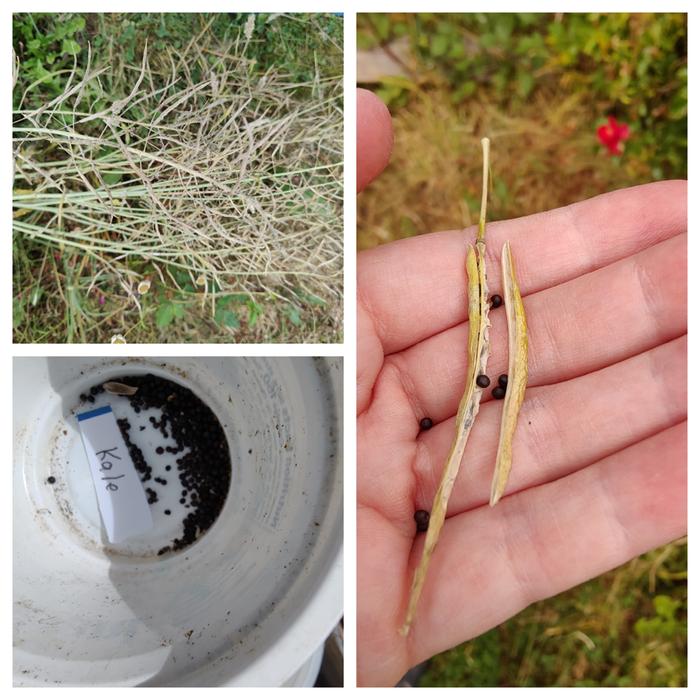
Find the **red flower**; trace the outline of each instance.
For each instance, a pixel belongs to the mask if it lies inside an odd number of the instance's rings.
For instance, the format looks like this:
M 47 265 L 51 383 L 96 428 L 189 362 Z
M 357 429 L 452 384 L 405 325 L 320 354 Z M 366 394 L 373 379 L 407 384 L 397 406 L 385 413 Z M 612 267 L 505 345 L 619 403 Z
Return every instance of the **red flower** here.
M 601 144 L 607 148 L 609 155 L 621 155 L 624 145 L 621 143 L 629 138 L 630 130 L 627 124 L 620 123 L 612 116 L 608 116 L 608 123 L 598 127 L 597 132 L 598 139 Z

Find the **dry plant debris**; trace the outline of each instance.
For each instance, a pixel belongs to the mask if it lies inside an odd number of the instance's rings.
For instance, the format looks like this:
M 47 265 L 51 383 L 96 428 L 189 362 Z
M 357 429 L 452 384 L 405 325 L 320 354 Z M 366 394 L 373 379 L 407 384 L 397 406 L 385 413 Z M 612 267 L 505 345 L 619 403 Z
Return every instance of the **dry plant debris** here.
M 75 69 L 62 95 L 36 109 L 20 108 L 13 114 L 14 187 L 14 234 L 40 240 L 62 253 L 65 249 L 91 257 L 95 274 L 89 289 L 104 279 L 116 280 L 137 307 L 140 275 L 128 265 L 135 259 L 148 261 L 162 281 L 178 287 L 173 270 L 184 270 L 209 300 L 213 312 L 215 295 L 233 292 L 272 295 L 283 299 L 300 292 L 333 301 L 342 297 L 342 176 L 343 150 L 342 76 L 317 78 L 307 84 L 296 83 L 271 70 L 260 77 L 245 56 L 244 39 L 210 51 L 193 42 L 183 54 L 170 56 L 170 75 L 154 74 L 145 51 L 130 94 L 124 99 L 110 101 L 101 81 L 107 68 L 87 69 L 80 79 Z M 96 109 L 97 98 L 108 107 Z

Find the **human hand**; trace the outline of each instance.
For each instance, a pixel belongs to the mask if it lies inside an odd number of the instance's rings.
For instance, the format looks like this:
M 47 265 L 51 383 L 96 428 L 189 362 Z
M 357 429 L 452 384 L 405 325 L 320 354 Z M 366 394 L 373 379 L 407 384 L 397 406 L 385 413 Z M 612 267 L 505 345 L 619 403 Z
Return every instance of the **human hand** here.
M 535 601 L 556 594 L 686 533 L 686 183 L 675 181 L 630 188 L 542 214 L 487 225 L 487 271 L 491 293 L 500 293 L 499 252 L 504 241 L 510 239 L 529 326 L 529 382 L 514 442 L 513 467 L 504 498 L 494 509 L 488 505 L 502 407 L 486 390 L 451 497 L 445 524 L 431 563 L 413 627 L 407 639 L 400 635 L 413 573 L 422 552 L 424 535 L 416 535 L 413 513 L 420 509 L 429 510 L 455 430 L 454 420 L 467 375 L 466 243 L 474 238 L 474 231 L 453 231 L 420 236 L 361 253 L 358 259 L 358 472 L 357 476 L 358 626 L 358 685 L 393 685 L 409 667 L 434 654 L 487 631 Z M 503 308 L 491 310 L 491 353 L 487 371 L 492 380 L 507 370 L 507 338 Z M 419 421 L 430 416 L 435 427 L 420 433 Z

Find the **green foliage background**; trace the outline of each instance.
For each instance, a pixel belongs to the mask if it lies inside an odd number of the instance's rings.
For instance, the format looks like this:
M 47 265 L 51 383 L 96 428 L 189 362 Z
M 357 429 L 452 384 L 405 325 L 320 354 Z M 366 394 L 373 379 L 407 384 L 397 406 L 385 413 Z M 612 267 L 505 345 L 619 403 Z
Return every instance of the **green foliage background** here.
M 365 14 L 358 18 L 358 47 L 367 49 L 407 35 L 425 67 L 436 69 L 451 86 L 451 98 L 456 104 L 480 96 L 509 111 L 517 110 L 518 105 L 532 99 L 534 93 L 558 87 L 586 92 L 587 105 L 594 119 L 612 114 L 630 126 L 635 136 L 628 144 L 629 154 L 648 166 L 649 174 L 655 179 L 685 177 L 687 168 L 687 19 L 685 14 L 567 14 L 562 16 L 528 13 L 480 13 L 447 15 L 422 13 L 415 15 Z M 411 90 L 399 82 L 388 81 L 378 92 L 392 106 L 406 104 Z

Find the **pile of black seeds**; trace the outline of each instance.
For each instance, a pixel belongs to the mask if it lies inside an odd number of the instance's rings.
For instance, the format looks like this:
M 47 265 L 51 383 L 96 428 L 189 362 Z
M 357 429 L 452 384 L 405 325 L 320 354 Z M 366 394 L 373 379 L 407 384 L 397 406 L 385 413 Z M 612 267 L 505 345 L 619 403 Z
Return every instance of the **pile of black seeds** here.
M 158 454 L 173 454 L 182 490 L 173 491 L 181 504 L 190 511 L 182 521 L 183 529 L 182 536 L 173 540 L 172 544 L 161 549 L 158 554 L 182 549 L 192 543 L 213 524 L 223 508 L 231 480 L 231 464 L 228 446 L 223 428 L 212 410 L 190 390 L 170 380 L 150 374 L 114 377 L 108 380 L 139 388 L 133 396 L 126 397 L 137 415 L 145 409 L 158 409 L 161 413 L 160 421 L 152 416 L 148 419 L 166 439 L 172 438 L 177 446 L 160 446 L 155 449 Z M 118 424 L 135 467 L 141 476 L 142 482 L 153 482 L 146 490 L 149 504 L 167 500 L 167 495 L 160 498 L 154 484 L 167 485 L 168 480 L 160 477 L 152 478 L 152 470 L 141 451 L 130 439 L 131 424 L 125 419 L 119 419 Z M 81 399 L 93 403 L 94 396 L 104 391 L 101 384 L 91 388 L 89 395 L 81 395 Z M 163 513 L 170 516 L 171 510 L 166 508 Z M 165 468 L 169 473 L 172 467 L 168 464 Z

